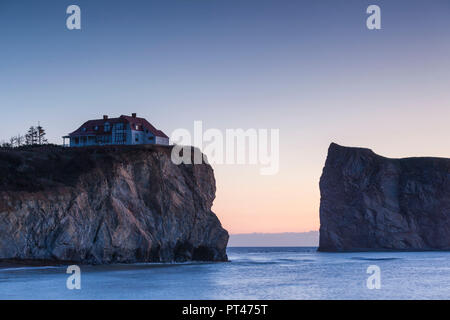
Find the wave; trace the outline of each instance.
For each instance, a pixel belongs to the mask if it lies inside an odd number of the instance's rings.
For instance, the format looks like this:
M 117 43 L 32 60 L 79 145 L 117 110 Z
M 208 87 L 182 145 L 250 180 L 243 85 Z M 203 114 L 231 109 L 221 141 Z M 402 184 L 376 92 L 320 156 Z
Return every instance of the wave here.
M 401 260 L 401 258 L 393 257 L 379 258 L 375 258 L 357 257 L 353 257 L 349 259 L 355 260 L 370 261 L 388 261 L 397 260 Z
M 0 272 L 21 271 L 28 270 L 37 270 L 54 269 L 65 268 L 68 266 L 27 266 L 25 267 L 14 267 L 0 268 Z

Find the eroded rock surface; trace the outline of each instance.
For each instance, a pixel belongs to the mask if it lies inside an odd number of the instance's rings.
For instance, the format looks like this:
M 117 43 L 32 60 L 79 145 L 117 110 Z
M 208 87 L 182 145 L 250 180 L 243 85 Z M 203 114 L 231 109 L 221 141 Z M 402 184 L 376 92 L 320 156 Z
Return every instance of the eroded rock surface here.
M 227 261 L 226 250 L 228 235 L 211 209 L 215 194 L 215 181 L 212 168 L 208 164 L 194 165 L 174 165 L 170 158 L 171 147 L 157 146 L 140 146 L 64 148 L 50 146 L 16 151 L 0 151 L 0 259 L 23 261 L 48 261 L 90 263 L 94 264 L 201 260 L 216 261 Z
M 343 147 L 333 143 L 329 148 L 326 162 L 320 182 L 321 197 L 320 212 L 320 243 L 319 250 L 324 251 L 392 250 L 450 250 L 450 159 L 440 158 L 418 158 L 390 159 L 378 155 L 369 149 Z

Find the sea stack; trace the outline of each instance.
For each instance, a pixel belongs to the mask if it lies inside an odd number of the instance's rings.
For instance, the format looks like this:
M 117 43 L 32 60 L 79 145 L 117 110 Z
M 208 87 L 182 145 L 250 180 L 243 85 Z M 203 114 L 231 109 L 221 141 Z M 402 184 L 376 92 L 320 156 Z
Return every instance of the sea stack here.
M 45 146 L 0 151 L 0 260 L 67 263 L 105 264 L 110 263 L 163 262 L 199 260 L 206 261 L 226 261 L 227 231 L 223 229 L 219 220 L 211 210 L 216 190 L 213 170 L 209 164 L 187 165 L 175 165 L 171 160 L 171 146 L 146 145 L 142 146 L 115 146 L 72 148 Z
M 377 155 L 371 149 L 343 147 L 333 143 L 329 147 L 326 163 L 320 181 L 321 200 L 320 205 L 320 241 L 319 250 L 332 252 L 347 251 L 382 251 L 397 250 L 401 251 L 428 250 L 450 250 L 450 159 L 425 157 L 418 158 L 391 159 Z

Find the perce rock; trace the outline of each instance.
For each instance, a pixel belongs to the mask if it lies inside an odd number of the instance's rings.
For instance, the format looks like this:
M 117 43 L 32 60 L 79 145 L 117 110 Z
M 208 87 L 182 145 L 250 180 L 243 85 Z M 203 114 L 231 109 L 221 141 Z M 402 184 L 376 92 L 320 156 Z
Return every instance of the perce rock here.
M 342 147 L 333 143 L 329 148 L 326 162 L 320 182 L 321 199 L 320 208 L 320 251 L 431 250 L 450 250 L 450 159 L 440 158 L 418 158 L 390 159 L 377 155 L 369 149 Z
M 123 146 L 72 148 L 45 146 L 0 151 L 0 260 L 16 261 L 95 264 L 116 263 L 184 261 L 194 260 L 227 261 L 226 250 L 228 235 L 211 209 L 216 191 L 213 170 L 208 164 L 194 165 L 174 165 L 170 159 L 171 146 Z

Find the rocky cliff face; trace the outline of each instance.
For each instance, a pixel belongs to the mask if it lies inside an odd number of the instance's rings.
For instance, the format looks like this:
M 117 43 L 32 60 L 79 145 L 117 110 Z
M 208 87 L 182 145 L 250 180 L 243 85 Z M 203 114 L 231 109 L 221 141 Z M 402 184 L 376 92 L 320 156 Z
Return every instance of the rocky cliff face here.
M 16 151 L 0 151 L 0 259 L 90 263 L 94 264 L 105 263 L 156 262 L 198 260 L 227 261 L 226 250 L 228 235 L 211 209 L 215 194 L 215 181 L 212 168 L 208 165 L 174 165 L 170 159 L 171 148 L 160 146 L 123 146 L 117 147 L 67 148 L 45 147 Z
M 438 158 L 419 158 L 389 159 L 377 155 L 369 149 L 342 147 L 332 143 L 329 148 L 328 155 L 320 182 L 321 197 L 320 212 L 320 251 L 388 250 L 450 250 L 450 159 Z

